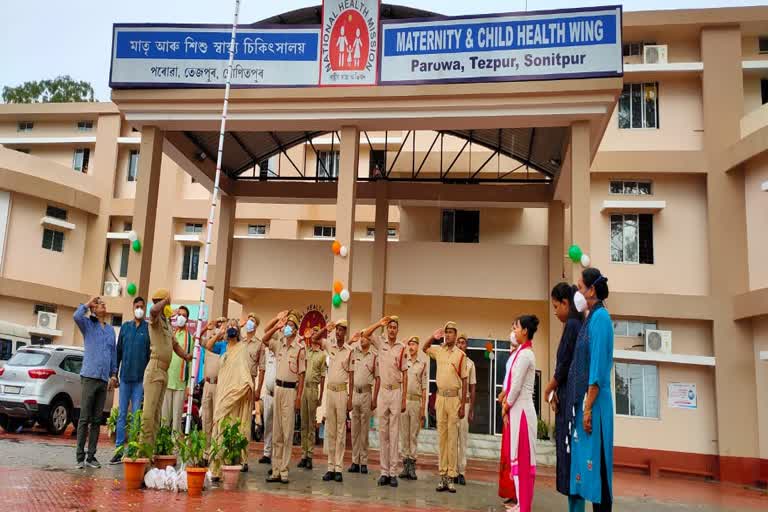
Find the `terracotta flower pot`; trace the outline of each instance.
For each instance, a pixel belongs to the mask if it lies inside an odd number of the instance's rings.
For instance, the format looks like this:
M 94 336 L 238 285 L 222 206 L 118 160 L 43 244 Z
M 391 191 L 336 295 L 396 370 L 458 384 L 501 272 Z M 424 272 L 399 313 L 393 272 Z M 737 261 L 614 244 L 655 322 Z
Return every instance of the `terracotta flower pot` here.
M 208 468 L 186 467 L 187 476 L 188 496 L 195 497 L 201 496 L 207 469 Z
M 154 455 L 154 464 L 156 468 L 160 469 L 165 470 L 167 466 L 171 466 L 175 467 L 177 463 L 177 455 Z
M 133 490 L 140 489 L 142 484 L 145 472 L 145 466 L 149 463 L 149 459 L 145 458 L 131 459 L 123 458 L 124 478 L 124 483 L 126 490 Z
M 242 465 L 233 465 L 229 466 L 225 465 L 226 466 L 222 466 L 222 485 L 224 489 L 229 490 L 234 490 L 238 488 L 240 482 L 242 471 L 241 473 Z

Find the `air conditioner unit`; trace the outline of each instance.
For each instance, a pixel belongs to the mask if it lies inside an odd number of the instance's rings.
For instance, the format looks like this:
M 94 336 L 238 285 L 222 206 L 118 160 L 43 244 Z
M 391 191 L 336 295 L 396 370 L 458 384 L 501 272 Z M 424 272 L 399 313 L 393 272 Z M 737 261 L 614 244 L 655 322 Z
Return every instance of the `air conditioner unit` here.
M 672 335 L 671 331 L 647 329 L 645 332 L 645 351 L 649 353 L 659 353 L 668 355 L 672 353 Z
M 49 330 L 57 330 L 57 314 L 48 312 L 40 311 L 37 316 L 37 327 Z
M 120 282 L 106 281 L 104 284 L 104 295 L 112 297 L 119 297 L 121 293 Z
M 643 62 L 646 64 L 667 64 L 668 45 L 645 45 L 643 48 Z

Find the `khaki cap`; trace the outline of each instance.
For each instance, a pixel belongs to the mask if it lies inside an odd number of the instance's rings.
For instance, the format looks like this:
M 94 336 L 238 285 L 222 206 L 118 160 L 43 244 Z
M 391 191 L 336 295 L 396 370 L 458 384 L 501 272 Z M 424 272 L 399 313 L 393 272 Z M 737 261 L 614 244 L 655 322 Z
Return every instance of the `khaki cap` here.
M 290 312 L 287 317 L 287 321 L 291 321 L 292 322 L 298 327 L 300 323 L 300 321 L 298 315 L 294 312 Z
M 160 288 L 155 290 L 155 291 L 152 295 L 152 300 L 154 301 L 158 301 L 169 298 L 170 297 L 170 293 L 168 289 L 164 288 Z
M 445 325 L 443 330 L 454 329 L 452 330 L 458 331 L 456 322 L 452 321 L 448 321 Z
M 338 321 L 335 323 L 336 327 L 341 327 L 348 328 L 348 322 L 346 319 L 342 319 Z
M 392 316 L 389 316 L 389 322 L 394 322 L 398 324 L 399 325 L 400 320 L 399 316 L 394 315 L 390 315 Z
M 457 340 L 459 339 L 463 339 L 467 341 L 468 341 L 468 336 L 464 333 L 462 333 L 458 335 Z
M 412 337 L 408 338 L 407 343 L 409 344 L 412 342 L 414 342 L 418 344 L 420 342 L 420 338 L 417 336 L 410 336 Z

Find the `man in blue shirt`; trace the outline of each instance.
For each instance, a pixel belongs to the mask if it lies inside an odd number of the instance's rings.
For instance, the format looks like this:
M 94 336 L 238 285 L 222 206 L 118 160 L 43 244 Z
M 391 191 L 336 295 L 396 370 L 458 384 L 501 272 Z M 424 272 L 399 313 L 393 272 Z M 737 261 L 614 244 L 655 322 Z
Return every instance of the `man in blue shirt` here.
M 117 386 L 117 358 L 114 328 L 106 322 L 107 312 L 105 302 L 96 295 L 86 304 L 80 304 L 74 315 L 74 320 L 82 334 L 84 339 L 84 357 L 81 372 L 81 403 L 79 420 L 77 430 L 77 468 L 82 469 L 86 467 L 97 468 L 101 467 L 95 456 L 103 410 L 107 392 Z M 88 442 L 87 459 L 85 448 L 86 438 Z M 85 316 L 90 309 L 91 317 Z
M 148 326 L 144 318 L 146 309 L 145 300 L 141 297 L 136 297 L 133 302 L 134 310 L 134 319 L 124 322 L 120 329 L 117 344 L 117 365 L 119 369 L 119 414 L 116 427 L 116 451 L 109 463 L 114 465 L 122 462 L 122 456 L 118 449 L 125 443 L 126 431 L 126 422 L 129 404 L 133 414 L 141 408 L 143 399 L 143 376 L 150 357 L 150 348 Z

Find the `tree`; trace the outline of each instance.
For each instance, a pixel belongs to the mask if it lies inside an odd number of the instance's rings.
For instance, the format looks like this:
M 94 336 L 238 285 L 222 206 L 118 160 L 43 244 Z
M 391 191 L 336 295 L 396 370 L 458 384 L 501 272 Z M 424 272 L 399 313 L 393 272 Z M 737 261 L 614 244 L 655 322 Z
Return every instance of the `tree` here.
M 91 84 L 85 81 L 74 81 L 70 75 L 62 75 L 50 80 L 30 81 L 16 87 L 3 86 L 2 95 L 3 101 L 7 103 L 37 103 L 86 102 L 94 102 L 94 90 Z

